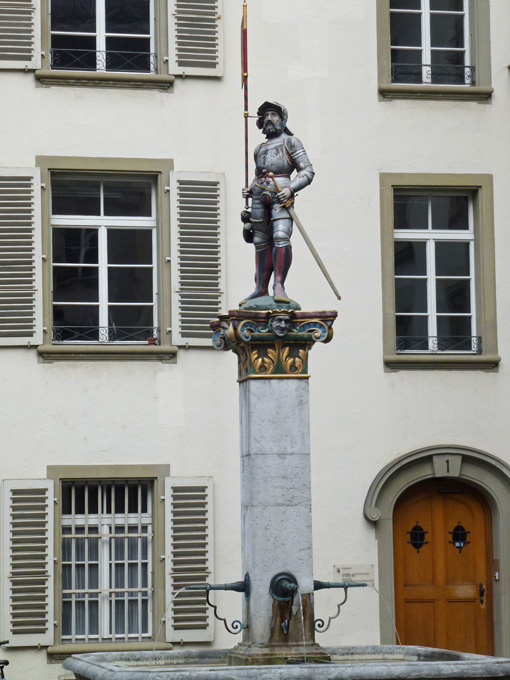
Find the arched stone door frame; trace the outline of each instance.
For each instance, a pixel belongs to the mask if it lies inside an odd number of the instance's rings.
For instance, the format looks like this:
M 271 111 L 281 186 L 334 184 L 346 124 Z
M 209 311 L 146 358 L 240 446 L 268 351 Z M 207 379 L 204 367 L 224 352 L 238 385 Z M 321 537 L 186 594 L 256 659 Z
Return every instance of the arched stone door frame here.
M 396 458 L 379 472 L 372 483 L 365 499 L 364 517 L 375 525 L 378 548 L 378 587 L 386 606 L 382 600 L 379 605 L 381 638 L 381 644 L 395 644 L 396 640 L 393 623 L 395 616 L 393 541 L 393 509 L 398 498 L 409 487 L 426 479 L 445 478 L 455 479 L 479 491 L 489 504 L 492 513 L 493 557 L 495 564 L 499 563 L 499 580 L 494 580 L 494 617 L 495 653 L 499 656 L 510 656 L 510 466 L 495 456 L 480 450 L 459 446 L 436 446 L 417 450 Z

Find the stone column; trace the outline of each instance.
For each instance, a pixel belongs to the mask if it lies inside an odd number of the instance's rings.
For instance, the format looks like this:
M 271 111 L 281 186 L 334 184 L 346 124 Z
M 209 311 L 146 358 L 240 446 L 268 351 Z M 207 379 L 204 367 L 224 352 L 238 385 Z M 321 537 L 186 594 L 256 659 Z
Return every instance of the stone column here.
M 241 457 L 242 547 L 243 570 L 250 580 L 250 595 L 245 600 L 245 620 L 248 626 L 243 632 L 243 642 L 229 654 L 231 664 L 285 663 L 288 658 L 324 659 L 328 657 L 314 641 L 313 581 L 310 454 L 308 353 L 315 342 L 328 342 L 332 336 L 332 325 L 337 312 L 307 313 L 287 310 L 253 311 L 235 310 L 213 322 L 215 346 L 219 349 L 233 350 L 239 358 Z M 281 572 L 290 572 L 298 582 L 300 594 L 285 601 L 274 598 L 269 591 L 271 578 Z

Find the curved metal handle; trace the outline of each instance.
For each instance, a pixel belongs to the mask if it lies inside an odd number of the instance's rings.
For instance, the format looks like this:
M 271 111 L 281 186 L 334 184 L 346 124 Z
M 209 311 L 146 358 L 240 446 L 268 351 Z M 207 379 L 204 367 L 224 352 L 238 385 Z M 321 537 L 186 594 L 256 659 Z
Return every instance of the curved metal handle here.
M 480 604 L 483 605 L 484 603 L 484 598 L 486 591 L 486 590 L 483 583 L 480 583 L 479 586 L 479 590 Z

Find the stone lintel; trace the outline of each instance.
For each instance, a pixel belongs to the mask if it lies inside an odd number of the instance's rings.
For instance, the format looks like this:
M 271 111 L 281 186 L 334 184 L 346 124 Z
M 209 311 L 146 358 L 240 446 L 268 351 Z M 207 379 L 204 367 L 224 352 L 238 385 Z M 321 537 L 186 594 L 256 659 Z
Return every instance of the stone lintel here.
M 227 351 L 231 350 L 238 355 L 239 381 L 266 378 L 308 378 L 308 354 L 316 342 L 328 343 L 332 338 L 333 334 L 332 326 L 337 316 L 337 311 L 317 311 L 309 312 L 290 309 L 242 310 L 231 310 L 210 323 L 213 333 L 213 344 L 216 349 Z

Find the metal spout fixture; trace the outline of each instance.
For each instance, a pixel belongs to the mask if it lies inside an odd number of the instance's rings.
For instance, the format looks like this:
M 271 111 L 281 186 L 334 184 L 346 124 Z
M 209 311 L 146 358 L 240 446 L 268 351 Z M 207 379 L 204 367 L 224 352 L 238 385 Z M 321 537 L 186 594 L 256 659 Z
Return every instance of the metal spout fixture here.
M 247 573 L 244 580 L 230 583 L 218 584 L 204 584 L 190 585 L 186 586 L 185 590 L 190 591 L 215 591 L 220 590 L 240 592 L 245 594 L 246 599 L 249 599 L 250 595 L 250 581 L 249 576 Z
M 338 588 L 345 588 L 343 589 L 354 587 L 365 587 L 369 584 L 362 582 L 325 582 L 317 580 L 314 580 L 314 591 L 323 589 Z
M 282 601 L 287 601 L 291 600 L 298 589 L 298 583 L 296 577 L 292 574 L 288 572 L 280 572 L 271 579 L 269 590 L 272 597 L 277 600 Z

